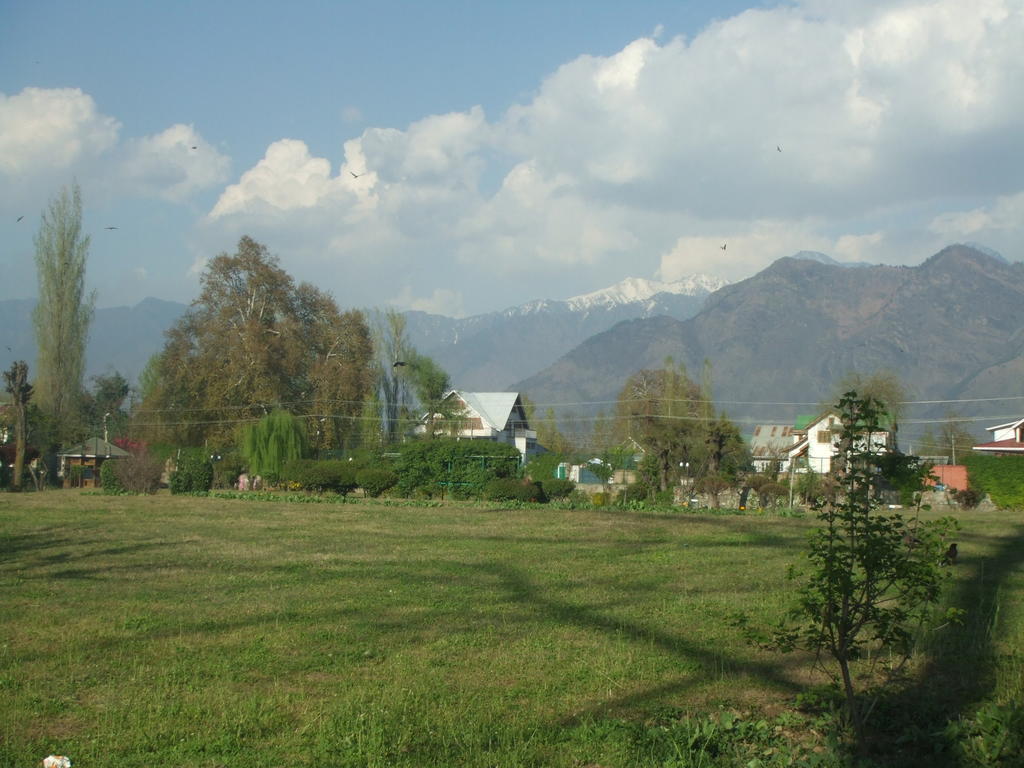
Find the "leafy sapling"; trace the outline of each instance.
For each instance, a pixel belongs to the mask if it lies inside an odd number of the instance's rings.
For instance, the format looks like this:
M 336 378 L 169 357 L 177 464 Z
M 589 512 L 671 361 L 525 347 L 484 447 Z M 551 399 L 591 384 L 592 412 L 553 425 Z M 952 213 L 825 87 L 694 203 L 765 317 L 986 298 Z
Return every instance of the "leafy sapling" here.
M 884 480 L 878 457 L 884 449 L 877 437 L 885 433 L 880 423 L 884 415 L 878 402 L 852 391 L 845 394 L 837 405 L 840 416 L 834 470 L 837 492 L 815 502 L 820 524 L 809 537 L 806 569 L 790 568 L 789 577 L 800 582 L 797 602 L 784 620 L 768 631 L 756 630 L 745 617 L 738 622 L 749 639 L 784 652 L 800 649 L 832 662 L 821 666 L 843 688 L 843 716 L 858 745 L 863 747 L 865 725 L 872 707 L 858 693 L 852 664 L 866 657 L 891 661 L 886 678 L 890 681 L 912 655 L 915 636 L 935 616 L 943 582 L 949 575 L 942 556 L 957 522 L 949 517 L 934 521 L 906 520 L 899 513 L 880 510 L 877 498 L 878 484 Z M 874 681 L 876 668 L 858 669 Z

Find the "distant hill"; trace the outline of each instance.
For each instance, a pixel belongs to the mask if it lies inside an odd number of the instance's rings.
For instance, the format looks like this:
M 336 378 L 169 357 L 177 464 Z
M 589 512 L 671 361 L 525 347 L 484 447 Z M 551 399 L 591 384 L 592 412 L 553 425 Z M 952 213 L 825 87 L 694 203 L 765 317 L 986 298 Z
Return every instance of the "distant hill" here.
M 453 385 L 463 389 L 484 391 L 505 390 L 515 381 L 539 371 L 588 338 L 628 319 L 663 315 L 680 319 L 691 317 L 699 311 L 708 295 L 726 284 L 723 280 L 703 275 L 695 275 L 673 283 L 663 283 L 631 277 L 611 287 L 562 301 L 538 300 L 502 311 L 458 319 L 418 312 L 406 312 L 410 340 L 419 350 L 435 359 L 450 375 Z
M 147 298 L 132 307 L 117 307 L 96 309 L 86 350 L 86 380 L 95 375 L 118 371 L 133 383 L 150 357 L 162 349 L 164 342 L 164 332 L 188 309 L 184 304 L 152 298 Z M 0 367 L 7 368 L 12 361 L 22 359 L 29 363 L 30 373 L 35 369 L 36 351 L 31 318 L 35 300 L 0 300 Z
M 748 403 L 820 402 L 829 397 L 837 381 L 850 372 L 892 371 L 904 381 L 914 399 L 974 398 L 1024 395 L 1024 267 L 964 245 L 948 247 L 916 267 L 868 266 L 850 269 L 805 258 L 783 258 L 750 279 L 724 287 L 711 295 L 698 315 L 682 321 L 663 317 L 626 321 L 588 340 L 539 373 L 515 385 L 537 403 L 613 401 L 629 375 L 640 368 L 661 366 L 667 355 L 684 364 L 697 377 L 706 358 L 712 362 L 716 400 L 730 412 L 754 419 L 780 415 L 786 407 L 777 405 L 755 408 Z M 973 404 L 960 404 L 957 409 L 964 415 L 979 411 Z

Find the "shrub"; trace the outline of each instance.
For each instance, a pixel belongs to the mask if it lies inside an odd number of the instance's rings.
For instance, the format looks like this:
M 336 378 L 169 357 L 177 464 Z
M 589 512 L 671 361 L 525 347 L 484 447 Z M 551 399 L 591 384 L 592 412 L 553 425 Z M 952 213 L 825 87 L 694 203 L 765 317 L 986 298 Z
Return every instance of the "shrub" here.
M 159 487 L 162 473 L 162 461 L 143 450 L 114 461 L 106 461 L 101 468 L 101 479 L 103 473 L 108 467 L 112 466 L 114 477 L 121 490 L 133 493 L 155 493 Z M 103 486 L 106 491 L 107 481 L 103 478 Z
M 543 480 L 540 484 L 544 495 L 549 499 L 558 499 L 568 497 L 575 489 L 575 483 L 567 479 L 551 478 Z
M 116 470 L 116 466 L 119 460 L 107 460 L 100 466 L 99 473 L 100 483 L 104 493 L 114 495 L 122 493 L 126 490 L 122 484 Z M 81 483 L 81 477 L 83 468 L 80 466 L 73 466 L 69 468 L 69 478 L 73 487 L 78 487 Z M 74 470 L 78 470 L 77 474 Z
M 509 478 L 497 478 L 487 482 L 484 488 L 484 497 L 489 500 L 499 501 L 541 502 L 545 500 L 541 486 L 537 483 Z
M 558 465 L 564 461 L 564 459 L 561 454 L 550 452 L 534 456 L 526 466 L 524 470 L 525 475 L 536 481 L 546 484 L 547 481 L 556 477 Z
M 346 461 L 336 460 L 321 461 L 309 459 L 294 459 L 285 463 L 280 478 L 288 484 L 294 484 L 299 488 L 319 493 L 326 492 L 333 492 L 345 495 L 357 486 L 354 469 Z
M 399 478 L 397 486 L 403 496 L 431 496 L 447 493 L 459 497 L 479 496 L 487 482 L 496 478 L 519 477 L 520 454 L 514 446 L 487 441 L 458 441 L 450 439 L 431 439 L 402 444 L 395 468 Z
M 786 497 L 788 493 L 788 488 L 776 482 L 769 481 L 760 485 L 760 487 L 756 490 L 761 508 L 766 508 L 774 506 L 782 499 Z
M 366 495 L 375 498 L 396 485 L 398 481 L 398 475 L 390 470 L 379 468 L 367 468 L 359 471 L 356 475 L 357 486 L 363 489 Z
M 170 489 L 172 494 L 201 493 L 210 490 L 213 480 L 213 466 L 204 449 L 182 449 L 176 461 L 176 469 L 170 475 Z
M 214 474 L 213 487 L 220 489 L 234 488 L 240 475 L 244 470 L 244 465 L 240 456 L 233 450 L 219 455 L 218 459 L 213 462 Z
M 970 488 L 963 490 L 958 490 L 954 489 L 950 492 L 953 498 L 959 506 L 965 509 L 972 509 L 977 507 L 980 503 L 984 495 L 975 488 Z

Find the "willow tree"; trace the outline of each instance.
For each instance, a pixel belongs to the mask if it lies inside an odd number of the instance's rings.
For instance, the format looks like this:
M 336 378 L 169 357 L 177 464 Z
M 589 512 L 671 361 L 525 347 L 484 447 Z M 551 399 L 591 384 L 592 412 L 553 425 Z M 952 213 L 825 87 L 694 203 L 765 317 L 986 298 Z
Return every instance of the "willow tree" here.
M 409 403 L 409 385 L 405 371 L 412 348 L 407 335 L 405 316 L 392 308 L 376 316 L 374 335 L 374 344 L 377 356 L 376 369 L 378 396 L 382 411 L 383 437 L 386 444 L 399 440 L 401 430 L 400 419 Z
M 248 463 L 249 474 L 262 476 L 272 482 L 276 482 L 286 462 L 295 459 L 303 458 L 308 450 L 304 426 L 299 419 L 283 409 L 275 409 L 264 417 L 260 421 L 244 430 L 239 451 Z
M 33 322 L 38 352 L 34 387 L 37 404 L 51 420 L 56 441 L 73 439 L 77 412 L 81 399 L 86 343 L 94 309 L 95 293 L 85 293 L 85 272 L 90 239 L 82 234 L 81 219 L 82 209 L 80 188 L 75 183 L 69 190 L 66 186 L 43 214 L 40 229 L 35 238 L 35 258 L 38 282 L 38 302 L 33 313 Z

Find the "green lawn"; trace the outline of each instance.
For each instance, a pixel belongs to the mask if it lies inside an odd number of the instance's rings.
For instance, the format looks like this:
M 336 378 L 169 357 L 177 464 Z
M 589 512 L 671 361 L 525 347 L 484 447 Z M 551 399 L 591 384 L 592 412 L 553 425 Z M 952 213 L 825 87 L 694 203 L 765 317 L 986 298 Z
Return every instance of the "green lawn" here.
M 0 766 L 30 766 L 52 752 L 71 755 L 76 768 L 95 766 L 426 766 L 582 766 L 685 765 L 669 758 L 686 748 L 663 737 L 671 720 L 729 710 L 752 721 L 790 711 L 795 695 L 816 679 L 806 659 L 762 652 L 744 645 L 727 621 L 739 609 L 766 620 L 779 614 L 788 601 L 785 565 L 798 560 L 811 520 L 773 517 L 495 508 L 461 505 L 426 508 L 375 504 L 315 505 L 178 497 L 108 497 L 53 490 L 42 494 L 0 494 Z M 1021 515 L 963 513 L 962 553 L 950 599 L 973 610 L 964 626 L 932 637 L 916 667 L 924 691 L 941 682 L 952 692 L 945 713 L 964 711 L 985 697 L 1005 701 L 1023 696 L 1021 646 L 1024 639 Z M 809 725 L 794 737 L 814 742 Z

